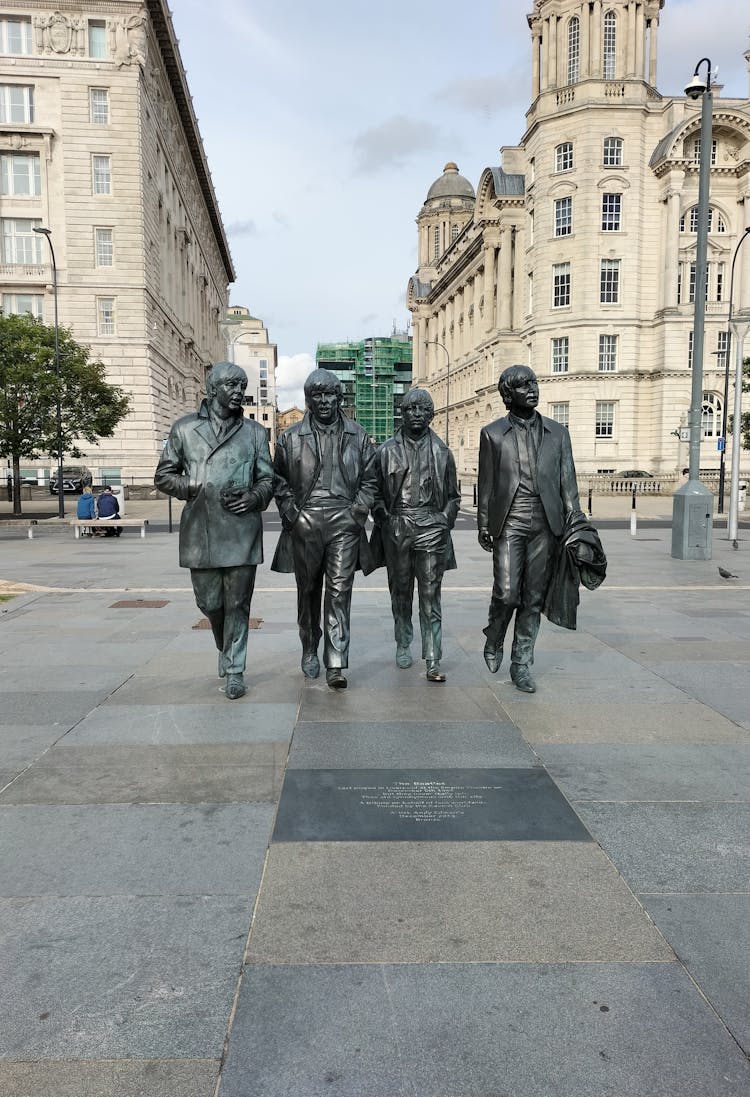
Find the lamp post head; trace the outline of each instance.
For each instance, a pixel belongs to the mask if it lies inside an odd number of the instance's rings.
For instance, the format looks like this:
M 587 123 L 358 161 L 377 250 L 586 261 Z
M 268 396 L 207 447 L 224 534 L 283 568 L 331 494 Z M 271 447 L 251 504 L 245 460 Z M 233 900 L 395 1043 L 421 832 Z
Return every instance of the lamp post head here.
M 709 58 L 703 58 L 697 63 L 693 76 L 685 88 L 685 95 L 692 100 L 698 100 L 709 90 L 711 79 L 711 62 Z M 706 79 L 701 78 L 699 74 L 699 70 L 704 61 L 706 64 Z
M 48 237 L 51 236 L 51 230 L 46 227 L 37 226 L 33 226 L 33 232 L 43 234 Z

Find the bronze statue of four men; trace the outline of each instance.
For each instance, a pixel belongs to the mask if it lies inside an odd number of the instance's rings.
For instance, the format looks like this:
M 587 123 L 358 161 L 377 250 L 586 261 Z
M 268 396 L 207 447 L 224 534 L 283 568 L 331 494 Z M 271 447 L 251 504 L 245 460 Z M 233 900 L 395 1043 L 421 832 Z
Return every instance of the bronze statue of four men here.
M 429 426 L 435 413 L 430 393 L 417 387 L 404 394 L 401 427 L 377 450 L 361 425 L 342 413 L 343 391 L 338 377 L 323 368 L 312 371 L 305 384 L 306 414 L 279 436 L 272 465 L 265 430 L 241 412 L 247 377 L 238 366 L 221 362 L 208 374 L 207 397 L 198 412 L 174 423 L 156 472 L 155 486 L 185 502 L 180 528 L 180 565 L 190 568 L 196 602 L 210 621 L 229 700 L 243 696 L 249 614 L 257 564 L 263 561 L 261 513 L 275 496 L 283 527 L 271 568 L 295 574 L 302 673 L 311 680 L 320 676 L 320 640 L 327 684 L 333 691 L 347 688 L 351 595 L 356 569 L 367 574 L 385 562 L 393 617 L 397 667 L 411 667 L 412 609 L 416 583 L 423 658 L 428 682 L 443 683 L 441 590 L 444 571 L 456 567 L 451 534 L 461 503 L 451 451 Z M 515 612 L 510 674 L 518 690 L 535 692 L 531 670 L 541 614 L 574 629 L 579 580 L 592 589 L 603 580 L 607 564 L 597 534 L 581 512 L 569 436 L 566 428 L 536 412 L 540 389 L 532 369 L 514 365 L 502 373 L 498 387 L 509 414 L 483 428 L 480 440 L 477 514 L 479 544 L 493 555 L 493 584 L 483 656 L 491 673 L 500 669 L 505 633 Z M 375 524 L 369 543 L 364 530 L 370 512 Z

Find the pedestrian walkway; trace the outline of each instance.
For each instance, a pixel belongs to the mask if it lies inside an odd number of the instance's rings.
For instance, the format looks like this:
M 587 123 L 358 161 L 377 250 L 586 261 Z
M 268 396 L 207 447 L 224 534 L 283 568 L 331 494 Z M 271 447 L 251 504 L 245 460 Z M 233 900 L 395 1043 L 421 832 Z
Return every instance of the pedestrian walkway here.
M 712 562 L 672 561 L 669 530 L 603 530 L 610 575 L 597 592 L 583 592 L 577 633 L 543 623 L 537 650 L 535 696 L 519 693 L 503 669 L 490 676 L 481 656 L 491 563 L 470 531 L 455 534 L 459 568 L 444 583 L 444 686 L 426 683 L 422 662 L 398 671 L 384 571 L 356 580 L 348 691 L 302 680 L 292 578 L 259 568 L 245 698 L 228 703 L 215 676 L 215 652 L 177 560 L 177 537 L 161 533 L 88 543 L 51 529 L 31 542 L 0 530 L 0 594 L 18 591 L 0 610 L 0 1097 L 498 1097 L 748 1097 L 750 1083 L 750 540 L 735 551 L 716 533 Z M 719 564 L 739 577 L 724 581 Z

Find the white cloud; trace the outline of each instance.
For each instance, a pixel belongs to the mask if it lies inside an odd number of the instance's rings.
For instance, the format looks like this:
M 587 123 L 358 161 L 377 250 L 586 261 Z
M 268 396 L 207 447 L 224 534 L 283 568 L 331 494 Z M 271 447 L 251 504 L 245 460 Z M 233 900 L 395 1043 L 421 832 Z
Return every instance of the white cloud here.
M 308 353 L 300 353 L 291 356 L 283 355 L 279 356 L 276 372 L 277 403 L 280 410 L 285 410 L 293 406 L 304 408 L 304 395 L 303 386 L 308 375 L 316 368 L 314 357 Z
M 355 170 L 361 173 L 380 170 L 384 168 L 401 166 L 422 151 L 436 147 L 438 129 L 429 122 L 403 115 L 396 115 L 381 123 L 364 131 L 356 136 L 352 143 L 356 159 Z

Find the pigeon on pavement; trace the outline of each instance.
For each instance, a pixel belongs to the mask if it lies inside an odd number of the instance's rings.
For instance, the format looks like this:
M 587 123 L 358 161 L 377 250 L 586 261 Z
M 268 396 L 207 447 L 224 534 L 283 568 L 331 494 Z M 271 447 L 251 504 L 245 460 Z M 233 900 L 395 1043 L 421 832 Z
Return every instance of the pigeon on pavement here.
M 720 566 L 719 565 L 718 569 L 720 576 L 724 579 L 735 579 L 739 578 L 737 575 L 731 572 Z

